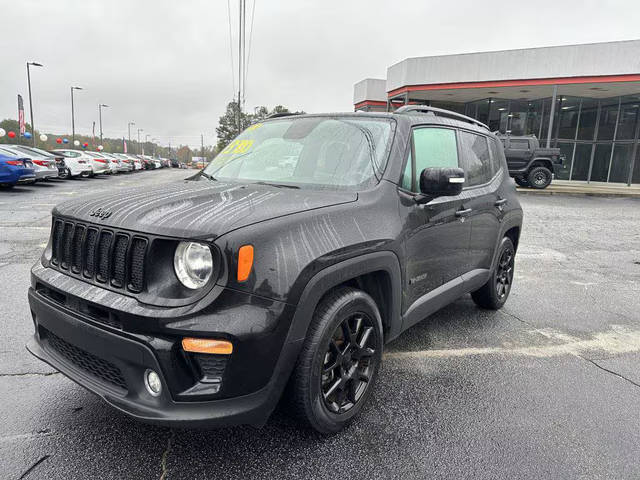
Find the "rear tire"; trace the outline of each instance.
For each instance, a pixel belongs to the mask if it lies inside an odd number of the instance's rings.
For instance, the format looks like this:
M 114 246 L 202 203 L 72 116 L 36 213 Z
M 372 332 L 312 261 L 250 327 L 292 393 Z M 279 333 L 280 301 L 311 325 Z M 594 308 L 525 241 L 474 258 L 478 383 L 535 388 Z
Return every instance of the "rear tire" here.
M 515 254 L 515 248 L 510 238 L 504 237 L 500 243 L 496 257 L 496 261 L 491 272 L 489 279 L 481 288 L 471 293 L 473 301 L 479 306 L 486 309 L 496 310 L 501 308 L 508 298 L 512 285 L 513 281 Z
M 537 189 L 544 189 L 551 183 L 552 179 L 552 172 L 547 168 L 542 166 L 538 166 L 531 169 L 528 174 L 527 179 L 530 187 Z
M 363 408 L 372 392 L 382 358 L 383 335 L 381 318 L 376 304 L 372 298 L 363 291 L 345 287 L 329 293 L 317 306 L 290 383 L 288 393 L 296 416 L 305 424 L 323 434 L 333 434 L 347 426 Z

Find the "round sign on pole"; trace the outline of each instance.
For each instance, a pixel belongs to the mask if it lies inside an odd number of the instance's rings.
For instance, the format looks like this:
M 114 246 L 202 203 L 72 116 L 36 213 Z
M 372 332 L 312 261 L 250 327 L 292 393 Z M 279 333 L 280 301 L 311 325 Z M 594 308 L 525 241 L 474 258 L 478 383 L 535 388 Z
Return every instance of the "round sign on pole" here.
M 48 139 L 47 135 L 43 134 L 40 135 L 40 139 L 42 142 L 46 142 Z

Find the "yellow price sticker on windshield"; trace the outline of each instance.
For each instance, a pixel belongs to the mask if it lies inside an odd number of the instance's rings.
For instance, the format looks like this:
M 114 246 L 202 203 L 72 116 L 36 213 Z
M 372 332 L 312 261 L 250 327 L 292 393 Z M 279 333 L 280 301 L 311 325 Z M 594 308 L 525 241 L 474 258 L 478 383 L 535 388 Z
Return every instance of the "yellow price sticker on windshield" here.
M 255 124 L 250 126 L 245 130 L 250 131 L 255 130 L 259 128 L 264 124 L 261 123 L 257 123 Z
M 243 140 L 237 139 L 230 143 L 225 149 L 220 152 L 222 154 L 233 154 L 244 153 L 248 151 L 251 147 L 254 142 L 253 140 Z

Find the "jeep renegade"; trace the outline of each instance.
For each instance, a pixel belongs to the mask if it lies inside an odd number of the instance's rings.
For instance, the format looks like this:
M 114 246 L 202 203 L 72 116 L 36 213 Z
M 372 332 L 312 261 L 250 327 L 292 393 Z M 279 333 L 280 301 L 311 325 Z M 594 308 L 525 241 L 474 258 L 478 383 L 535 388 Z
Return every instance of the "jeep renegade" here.
M 496 310 L 506 303 L 513 281 L 515 255 L 521 230 L 522 213 L 500 141 L 485 125 L 462 115 L 430 107 L 406 106 L 393 113 L 367 113 L 277 116 L 251 126 L 226 147 L 201 173 L 179 183 L 87 197 L 54 207 L 50 240 L 41 258 L 33 268 L 28 297 L 36 332 L 28 345 L 29 351 L 124 413 L 146 422 L 183 427 L 265 423 L 281 397 L 304 423 L 323 433 L 337 432 L 356 416 L 372 393 L 382 358 L 383 345 L 432 313 L 469 292 L 478 306 Z

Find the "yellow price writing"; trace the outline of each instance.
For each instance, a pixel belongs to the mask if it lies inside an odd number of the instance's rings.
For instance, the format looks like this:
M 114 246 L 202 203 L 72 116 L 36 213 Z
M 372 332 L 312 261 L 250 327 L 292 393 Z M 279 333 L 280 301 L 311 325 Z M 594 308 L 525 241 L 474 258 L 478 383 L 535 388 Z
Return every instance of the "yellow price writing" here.
M 264 124 L 261 123 L 256 123 L 256 124 L 249 126 L 246 130 L 248 131 L 255 130 L 259 128 Z
M 241 140 L 237 139 L 230 143 L 220 154 L 235 154 L 247 152 L 251 147 L 254 142 L 253 140 Z

